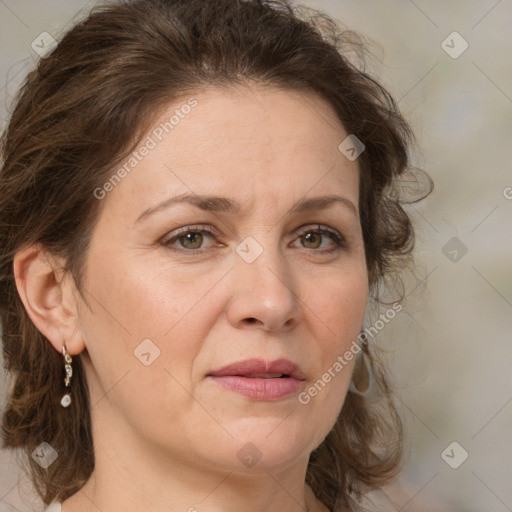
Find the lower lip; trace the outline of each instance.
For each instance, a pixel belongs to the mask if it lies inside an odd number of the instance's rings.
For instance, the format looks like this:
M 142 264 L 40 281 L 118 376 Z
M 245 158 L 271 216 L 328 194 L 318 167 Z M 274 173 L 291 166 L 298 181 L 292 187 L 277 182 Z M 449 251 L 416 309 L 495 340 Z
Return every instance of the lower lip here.
M 224 387 L 248 397 L 259 400 L 278 400 L 297 393 L 303 387 L 304 381 L 293 378 L 253 378 L 238 376 L 208 376 L 223 387 Z

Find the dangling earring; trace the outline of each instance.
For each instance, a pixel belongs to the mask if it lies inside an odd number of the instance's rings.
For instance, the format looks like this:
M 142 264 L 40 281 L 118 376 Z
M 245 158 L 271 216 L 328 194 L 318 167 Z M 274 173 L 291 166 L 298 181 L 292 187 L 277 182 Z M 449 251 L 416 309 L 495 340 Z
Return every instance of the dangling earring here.
M 354 382 L 354 376 L 353 376 L 349 386 L 349 391 L 362 396 L 367 396 L 372 388 L 373 384 L 373 375 L 370 364 L 369 359 L 366 353 L 362 350 L 362 354 L 360 357 L 362 359 L 364 370 L 363 376 L 355 380 L 359 380 L 358 384 L 363 384 L 363 389 L 361 390 L 357 388 Z
M 65 362 L 65 369 L 66 375 L 64 381 L 66 387 L 70 388 L 70 382 L 72 375 L 72 368 L 71 364 L 72 362 L 72 358 L 70 354 L 66 350 L 64 343 L 62 348 L 63 354 Z M 62 398 L 60 403 L 64 407 L 68 407 L 71 403 L 71 396 L 68 392 Z

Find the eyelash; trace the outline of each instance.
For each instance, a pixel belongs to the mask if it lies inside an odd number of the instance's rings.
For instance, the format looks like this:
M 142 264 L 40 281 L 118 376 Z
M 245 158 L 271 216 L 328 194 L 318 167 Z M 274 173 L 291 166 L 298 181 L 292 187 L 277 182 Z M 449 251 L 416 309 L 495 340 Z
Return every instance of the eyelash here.
M 203 254 L 211 249 L 180 249 L 171 247 L 171 243 L 178 241 L 181 236 L 185 234 L 192 233 L 196 234 L 200 233 L 202 234 L 206 233 L 212 236 L 218 236 L 218 231 L 211 227 L 204 225 L 199 225 L 195 226 L 187 226 L 174 232 L 172 237 L 164 238 L 161 243 L 168 249 L 180 253 L 194 256 L 198 256 Z M 336 231 L 326 226 L 317 225 L 314 227 L 308 226 L 308 228 L 300 231 L 298 236 L 304 236 L 309 233 L 318 233 L 324 235 L 329 235 L 336 245 L 332 249 L 324 250 L 303 248 L 310 254 L 314 253 L 327 255 L 347 248 L 346 239 Z

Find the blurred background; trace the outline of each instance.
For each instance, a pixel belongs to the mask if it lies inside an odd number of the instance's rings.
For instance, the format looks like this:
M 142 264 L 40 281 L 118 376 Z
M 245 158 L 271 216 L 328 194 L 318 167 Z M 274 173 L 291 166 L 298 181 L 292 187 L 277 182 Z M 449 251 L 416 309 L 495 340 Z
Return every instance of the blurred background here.
M 386 351 L 407 433 L 405 470 L 393 489 L 375 495 L 368 509 L 407 512 L 512 512 L 512 441 L 512 383 L 510 367 L 512 360 L 512 144 L 512 2 L 508 0 L 471 1 L 411 0 L 307 0 L 302 4 L 325 11 L 349 28 L 360 32 L 373 41 L 372 51 L 375 57 L 368 70 L 391 91 L 416 133 L 418 145 L 413 162 L 434 178 L 435 190 L 427 200 L 408 208 L 416 223 L 417 241 L 416 271 L 406 279 L 406 308 L 379 333 L 378 344 Z M 0 127 L 7 122 L 12 98 L 27 72 L 34 67 L 42 47 L 57 38 L 96 3 L 90 0 L 0 0 Z M 16 454 L 0 450 L 0 512 L 42 510 L 41 505 L 16 462 Z M 5 399 L 6 375 L 0 374 L 1 407 Z

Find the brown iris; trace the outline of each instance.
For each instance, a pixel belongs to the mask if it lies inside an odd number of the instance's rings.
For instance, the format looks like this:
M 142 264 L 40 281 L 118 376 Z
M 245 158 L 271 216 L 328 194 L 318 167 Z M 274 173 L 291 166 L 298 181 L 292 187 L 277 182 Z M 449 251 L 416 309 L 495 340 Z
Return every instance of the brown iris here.
M 203 239 L 203 237 L 202 233 L 195 232 L 191 232 L 186 234 L 179 237 L 180 242 L 185 248 L 190 249 L 197 249 L 201 247 Z M 184 242 L 184 241 L 189 242 L 193 245 L 191 246 L 187 246 Z
M 308 247 L 311 248 L 318 248 L 321 242 L 321 237 L 322 235 L 318 233 L 311 232 L 301 236 L 301 240 L 306 240 L 307 243 L 315 243 L 315 239 L 319 242 L 313 247 Z

